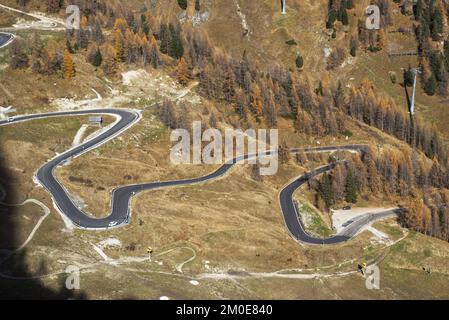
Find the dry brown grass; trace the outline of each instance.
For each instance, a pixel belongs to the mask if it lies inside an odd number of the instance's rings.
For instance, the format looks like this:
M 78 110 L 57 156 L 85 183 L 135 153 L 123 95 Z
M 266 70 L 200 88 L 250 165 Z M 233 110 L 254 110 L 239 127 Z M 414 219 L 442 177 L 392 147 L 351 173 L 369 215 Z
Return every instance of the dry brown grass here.
M 290 268 L 312 268 L 333 267 L 322 272 L 341 270 L 355 270 L 359 261 L 373 259 L 383 251 L 379 245 L 370 242 L 371 234 L 364 233 L 350 242 L 335 246 L 300 246 L 287 234 L 278 203 L 278 194 L 281 187 L 304 170 L 293 163 L 280 167 L 279 174 L 260 183 L 251 180 L 248 167 L 237 167 L 224 178 L 208 183 L 143 193 L 132 201 L 132 224 L 116 230 L 101 232 L 67 231 L 55 210 L 36 235 L 24 257 L 32 272 L 39 273 L 42 260 L 46 261 L 49 272 L 63 270 L 67 264 L 79 263 L 84 265 L 101 261 L 91 245 L 112 236 L 122 241 L 122 248 L 105 250 L 112 258 L 145 256 L 147 246 L 153 246 L 156 255 L 170 249 L 177 249 L 156 259 L 164 265 L 155 263 L 129 264 L 115 266 L 99 263 L 82 274 L 83 288 L 91 298 L 158 298 L 163 295 L 175 298 L 390 298 L 442 296 L 447 292 L 447 243 L 435 244 L 437 240 L 418 235 L 409 238 L 403 247 L 399 244 L 391 251 L 382 265 L 384 289 L 378 292 L 366 290 L 363 279 L 357 275 L 339 279 L 293 280 L 248 278 L 237 282 L 204 280 L 199 287 L 190 286 L 188 277 L 204 272 L 223 272 L 234 271 L 267 272 Z M 347 47 L 348 37 L 344 32 L 332 43 L 323 32 L 326 10 L 325 1 L 290 1 L 291 12 L 285 17 L 281 17 L 275 1 L 239 1 L 253 32 L 249 41 L 242 39 L 240 21 L 230 0 L 217 0 L 209 22 L 204 25 L 214 43 L 229 49 L 239 57 L 245 48 L 264 62 L 276 59 L 291 65 L 299 49 L 306 59 L 305 72 L 313 69 L 316 79 L 321 78 L 324 67 L 322 51 L 324 45 Z M 170 145 L 167 130 L 151 117 L 151 110 L 136 127 L 100 148 L 74 160 L 71 165 L 58 170 L 58 176 L 71 193 L 81 197 L 87 204 L 86 210 L 100 217 L 109 211 L 111 189 L 125 184 L 194 177 L 213 171 L 214 167 L 198 166 L 171 166 L 168 158 Z M 43 190 L 34 188 L 30 178 L 35 170 L 57 151 L 68 148 L 79 125 L 72 125 L 69 130 L 64 126 L 45 132 L 36 131 L 36 135 L 13 136 L 23 130 L 4 135 L 1 144 L 20 199 L 32 196 L 52 207 L 51 197 Z M 46 109 L 50 99 L 65 96 L 81 99 L 88 95 L 93 97 L 90 87 L 107 94 L 106 85 L 98 74 L 78 54 L 75 58 L 78 74 L 73 83 L 56 77 L 44 78 L 29 73 L 3 72 L 0 77 L 7 91 L 15 94 L 8 100 L 20 110 Z M 345 86 L 353 75 L 358 80 L 368 75 L 378 87 L 395 97 L 401 97 L 401 87 L 388 83 L 388 71 L 398 71 L 402 64 L 408 65 L 409 60 L 388 60 L 385 52 L 375 55 L 363 54 L 356 60 L 357 64 L 338 71 Z M 346 126 L 354 135 L 348 142 L 343 138 L 308 139 L 294 133 L 288 120 L 280 120 L 281 139 L 286 139 L 291 147 L 324 145 L 364 142 L 381 143 L 395 147 L 404 145 L 374 129 L 349 120 Z M 176 265 L 190 258 L 191 252 L 178 247 L 191 247 L 197 254 L 196 259 L 184 266 L 184 276 L 175 271 Z M 421 277 L 419 266 L 424 263 L 439 271 L 434 278 Z M 71 182 L 70 176 L 92 180 L 93 187 Z M 381 229 L 396 239 L 399 228 L 381 225 Z M 394 40 L 405 48 L 414 42 L 412 38 Z M 28 225 L 22 221 L 17 221 L 25 235 Z M 294 38 L 299 46 L 289 46 L 284 42 Z M 46 285 L 56 286 L 57 279 L 46 279 Z M 170 1 L 170 11 L 177 11 L 174 1 Z M 206 259 L 213 271 L 204 267 Z M 424 248 L 430 248 L 432 254 L 424 253 Z M 126 248 L 135 243 L 134 251 Z M 47 123 L 44 128 L 51 129 L 51 125 Z
M 133 219 L 129 226 L 112 231 L 96 233 L 80 231 L 62 232 L 63 224 L 59 216 L 53 213 L 40 229 L 24 256 L 31 272 L 41 275 L 43 264 L 48 273 L 63 270 L 67 264 L 76 262 L 84 265 L 97 262 L 101 259 L 93 250 L 91 245 L 112 236 L 121 240 L 122 248 L 106 250 L 108 255 L 115 258 L 127 256 L 145 256 L 147 246 L 153 246 L 156 256 L 168 249 L 187 247 L 194 249 L 197 255 L 196 259 L 184 266 L 183 271 L 189 276 L 204 272 L 223 272 L 234 271 L 267 272 L 290 268 L 320 268 L 324 266 L 335 266 L 318 272 L 333 272 L 337 270 L 354 270 L 358 261 L 373 259 L 382 252 L 381 247 L 370 242 L 371 235 L 366 233 L 343 245 L 324 247 L 302 247 L 292 240 L 286 232 L 278 204 L 277 194 L 282 186 L 292 178 L 302 173 L 303 169 L 292 163 L 281 168 L 277 176 L 266 179 L 263 184 L 252 181 L 247 167 L 237 167 L 225 178 L 206 184 L 148 192 L 137 197 L 133 202 Z M 355 298 L 419 297 L 434 291 L 430 286 L 424 285 L 412 290 L 405 276 L 420 273 L 418 269 L 406 272 L 401 270 L 411 267 L 409 262 L 403 263 L 403 259 L 412 259 L 414 252 L 393 250 L 391 259 L 400 265 L 385 265 L 385 289 L 380 292 L 367 291 L 364 286 L 364 279 L 356 275 L 338 279 L 323 280 L 242 279 L 237 282 L 227 281 L 201 280 L 201 286 L 195 287 L 189 284 L 189 279 L 175 272 L 175 266 L 191 257 L 191 251 L 181 250 L 155 258 L 164 265 L 155 263 L 127 264 L 117 267 L 101 264 L 97 264 L 82 273 L 83 288 L 90 298 L 121 298 L 132 297 L 157 299 L 163 295 L 178 298 Z M 136 133 L 131 131 L 120 138 L 81 158 L 79 165 L 97 161 L 89 170 L 111 172 L 111 165 L 133 175 L 137 173 L 127 171 L 127 165 L 132 164 L 149 172 L 144 177 L 138 169 L 139 179 L 165 179 L 172 175 L 179 177 L 188 175 L 195 176 L 202 173 L 178 169 L 174 172 L 169 170 L 162 160 L 167 154 L 168 142 L 163 144 L 156 125 L 149 131 L 156 130 L 157 135 L 143 134 L 137 143 L 132 137 Z M 436 254 L 425 262 L 437 270 L 443 270 L 447 256 Z M 50 195 L 40 189 L 33 189 L 29 196 L 42 200 L 51 207 Z M 122 175 L 108 174 L 101 183 L 121 183 Z M 47 148 L 57 144 L 52 133 L 48 143 L 41 142 Z M 55 287 L 59 284 L 57 279 L 44 279 L 45 283 Z M 75 124 L 67 136 L 73 137 L 80 124 Z M 440 244 L 438 248 L 432 248 L 432 252 L 441 252 L 448 244 Z M 411 238 L 411 246 L 421 246 L 422 241 Z M 125 248 L 134 242 L 136 246 L 134 252 Z M 44 160 L 34 157 L 38 163 L 32 164 L 37 168 Z M 437 276 L 442 284 L 446 276 L 442 274 Z M 206 270 L 205 263 L 206 259 L 213 270 Z M 444 291 L 444 285 L 440 284 L 440 297 Z M 395 260 L 396 253 L 404 256 L 399 260 Z M 338 264 L 355 259 L 339 268 Z M 67 138 L 65 145 L 71 142 L 72 138 Z M 423 247 L 417 247 L 416 252 L 422 251 Z M 37 140 L 27 144 L 36 145 Z M 197 168 L 204 171 L 211 168 Z M 429 238 L 430 245 L 435 240 Z M 143 122 L 144 127 L 151 124 Z
M 43 213 L 40 208 L 34 204 L 30 203 L 22 206 L 10 206 L 0 205 L 0 250 L 9 249 L 7 250 L 15 249 L 22 245 L 34 227 L 40 217 Z M 20 224 L 21 228 L 15 231 L 13 238 L 11 234 L 11 226 Z

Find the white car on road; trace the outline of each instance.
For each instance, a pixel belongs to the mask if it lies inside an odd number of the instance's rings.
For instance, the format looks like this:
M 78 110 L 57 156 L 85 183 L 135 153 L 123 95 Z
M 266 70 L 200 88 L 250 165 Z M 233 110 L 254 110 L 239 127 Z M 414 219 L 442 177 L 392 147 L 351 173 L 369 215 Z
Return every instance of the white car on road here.
M 113 227 L 117 225 L 118 224 L 117 221 L 113 221 L 109 223 L 109 227 Z

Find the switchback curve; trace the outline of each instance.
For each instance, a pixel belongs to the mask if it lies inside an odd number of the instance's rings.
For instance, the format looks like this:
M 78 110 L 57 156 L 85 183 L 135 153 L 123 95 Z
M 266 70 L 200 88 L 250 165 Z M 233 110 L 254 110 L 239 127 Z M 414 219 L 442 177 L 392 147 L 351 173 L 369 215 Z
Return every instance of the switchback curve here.
M 75 225 L 82 229 L 101 230 L 125 225 L 130 221 L 131 210 L 129 205 L 131 198 L 141 192 L 169 187 L 173 187 L 207 182 L 223 176 L 237 163 L 243 160 L 255 157 L 258 155 L 249 155 L 238 157 L 228 162 L 215 171 L 205 176 L 190 179 L 129 185 L 118 188 L 112 191 L 111 212 L 107 217 L 97 218 L 90 216 L 81 210 L 72 200 L 65 189 L 54 176 L 54 169 L 68 161 L 97 147 L 119 135 L 139 121 L 141 116 L 138 111 L 126 109 L 97 109 L 93 110 L 87 110 L 60 112 L 18 116 L 8 120 L 0 121 L 0 126 L 9 125 L 20 122 L 53 117 L 92 115 L 113 115 L 118 119 L 107 131 L 103 132 L 94 138 L 61 154 L 50 160 L 39 169 L 36 175 L 37 180 L 52 196 L 55 205 L 61 213 Z M 308 179 L 333 169 L 337 163 L 332 163 L 317 169 L 298 178 L 283 189 L 280 194 L 280 205 L 286 226 L 288 230 L 294 239 L 309 244 L 332 244 L 344 242 L 352 238 L 366 225 L 376 220 L 397 214 L 391 211 L 362 217 L 351 224 L 341 234 L 325 239 L 321 239 L 310 236 L 305 230 L 292 199 L 294 191 L 304 184 Z M 304 152 L 308 153 L 319 152 L 333 152 L 341 150 L 361 152 L 367 149 L 365 145 L 348 145 L 347 146 L 325 147 L 298 149 L 291 149 L 292 153 Z M 272 155 L 274 151 L 268 151 L 267 155 Z

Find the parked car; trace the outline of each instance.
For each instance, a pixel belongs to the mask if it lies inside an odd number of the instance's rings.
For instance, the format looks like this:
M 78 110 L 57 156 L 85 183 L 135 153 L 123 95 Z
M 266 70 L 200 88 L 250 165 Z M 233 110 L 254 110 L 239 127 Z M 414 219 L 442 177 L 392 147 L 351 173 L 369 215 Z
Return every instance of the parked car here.
M 109 223 L 109 227 L 115 227 L 118 223 L 115 221 L 113 221 Z

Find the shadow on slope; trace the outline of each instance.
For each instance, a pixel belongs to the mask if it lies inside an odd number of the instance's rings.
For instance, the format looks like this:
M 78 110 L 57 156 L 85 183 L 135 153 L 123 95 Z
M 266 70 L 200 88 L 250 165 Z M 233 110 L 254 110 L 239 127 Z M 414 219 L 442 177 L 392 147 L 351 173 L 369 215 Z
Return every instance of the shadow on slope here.
M 27 255 L 26 248 L 16 252 L 13 251 L 22 245 L 23 239 L 18 238 L 19 231 L 21 227 L 14 217 L 18 214 L 19 209 L 17 207 L 4 205 L 14 203 L 16 192 L 11 173 L 4 162 L 2 146 L 0 144 L 0 200 L 0 220 L 0 226 L 2 231 L 0 235 L 0 299 L 10 300 L 13 299 L 86 299 L 85 294 L 79 291 L 75 291 L 66 289 L 65 283 L 67 275 L 63 274 L 58 277 L 59 288 L 55 290 L 49 288 L 45 286 L 39 277 L 48 273 L 45 263 L 40 264 L 39 271 L 35 273 L 31 272 L 26 259 Z

